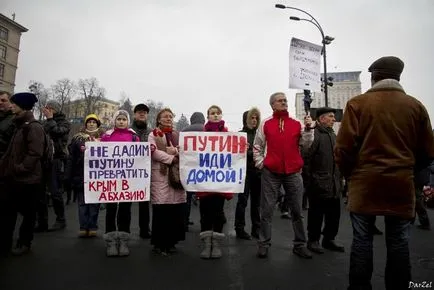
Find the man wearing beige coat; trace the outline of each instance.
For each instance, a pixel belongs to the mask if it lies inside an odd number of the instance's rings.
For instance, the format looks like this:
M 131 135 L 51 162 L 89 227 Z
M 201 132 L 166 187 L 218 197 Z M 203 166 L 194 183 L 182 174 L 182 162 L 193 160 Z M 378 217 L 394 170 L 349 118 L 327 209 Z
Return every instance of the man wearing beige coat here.
M 373 227 L 377 215 L 385 217 L 387 256 L 385 275 L 385 289 L 407 289 L 411 280 L 411 270 L 408 244 L 410 223 L 414 216 L 415 202 L 414 174 L 427 167 L 434 158 L 434 140 L 429 116 L 424 106 L 416 99 L 406 94 L 399 81 L 405 64 L 397 57 L 381 57 L 370 66 L 372 86 L 366 93 L 353 98 L 347 103 L 340 130 L 336 140 L 335 159 L 342 174 L 349 180 L 348 205 L 353 228 L 353 239 L 350 258 L 349 289 L 372 289 L 371 282 L 373 267 L 373 233 L 369 229 Z

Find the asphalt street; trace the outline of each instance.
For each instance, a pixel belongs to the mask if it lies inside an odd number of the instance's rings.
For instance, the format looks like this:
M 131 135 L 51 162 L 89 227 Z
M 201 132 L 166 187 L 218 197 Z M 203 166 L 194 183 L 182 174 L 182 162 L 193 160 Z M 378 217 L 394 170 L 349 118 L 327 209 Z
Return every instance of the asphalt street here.
M 185 241 L 178 244 L 178 253 L 168 257 L 157 256 L 152 253 L 149 241 L 140 239 L 138 235 L 138 206 L 133 204 L 132 239 L 130 244 L 131 256 L 122 258 L 106 258 L 105 253 L 105 244 L 101 237 L 102 230 L 96 239 L 78 239 L 77 204 L 67 205 L 68 227 L 63 231 L 36 234 L 32 250 L 29 255 L 21 257 L 10 257 L 0 261 L 0 290 L 25 290 L 34 289 L 57 290 L 168 289 L 235 289 L 239 290 L 274 289 L 346 289 L 347 285 L 349 264 L 349 252 L 352 236 L 351 225 L 347 211 L 342 206 L 342 216 L 338 240 L 346 246 L 346 253 L 327 252 L 322 255 L 315 255 L 312 260 L 305 260 L 293 255 L 291 249 L 293 233 L 290 221 L 282 219 L 276 209 L 273 227 L 273 242 L 269 257 L 263 260 L 256 257 L 256 241 L 236 240 L 233 228 L 234 213 L 236 202 L 236 198 L 225 205 L 228 221 L 224 230 L 227 235 L 223 249 L 224 257 L 218 260 L 201 260 L 199 256 L 201 245 L 198 235 L 200 231 L 198 207 L 192 206 L 192 219 L 195 223 L 187 234 Z M 410 242 L 413 282 L 434 281 L 434 231 L 419 230 L 415 225 L 412 229 Z M 384 236 L 375 236 L 374 247 L 375 263 L 372 281 L 374 289 L 384 289 L 384 271 L 386 256 Z M 100 228 L 104 228 L 105 210 L 100 215 Z M 376 218 L 379 229 L 384 230 L 383 218 Z M 434 211 L 429 210 L 430 218 L 434 221 Z M 251 231 L 249 221 L 247 231 Z

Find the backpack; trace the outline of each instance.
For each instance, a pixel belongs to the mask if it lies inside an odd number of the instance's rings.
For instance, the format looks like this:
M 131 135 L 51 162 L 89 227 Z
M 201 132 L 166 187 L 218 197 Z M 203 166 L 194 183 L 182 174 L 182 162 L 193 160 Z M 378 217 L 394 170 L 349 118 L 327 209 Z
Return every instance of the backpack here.
M 47 133 L 43 130 L 44 131 L 44 135 L 45 143 L 44 148 L 43 155 L 41 159 L 41 165 L 43 174 L 49 174 L 51 171 L 51 167 L 53 162 L 54 154 L 54 143 L 53 141 Z M 23 128 L 23 137 L 27 145 L 27 140 L 31 122 L 32 123 L 39 123 L 42 127 L 42 124 L 38 121 L 36 120 L 32 120 L 34 121 L 26 122 L 24 127 Z

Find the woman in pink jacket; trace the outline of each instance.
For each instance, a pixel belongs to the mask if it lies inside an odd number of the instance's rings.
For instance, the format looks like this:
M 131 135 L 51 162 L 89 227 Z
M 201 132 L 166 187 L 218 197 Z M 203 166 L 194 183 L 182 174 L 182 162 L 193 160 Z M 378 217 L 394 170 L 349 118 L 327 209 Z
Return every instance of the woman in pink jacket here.
M 132 202 L 122 202 L 120 203 L 108 203 L 106 206 L 106 232 L 104 236 L 107 248 L 107 256 L 128 256 L 129 252 L 128 243 L 130 236 L 131 208 Z M 130 120 L 129 113 L 124 110 L 119 110 L 114 115 L 114 128 L 106 132 L 101 138 L 101 142 L 138 142 L 140 141 L 134 130 L 129 128 Z
M 186 194 L 180 183 L 175 183 L 170 177 L 173 172 L 177 172 L 177 179 L 179 182 L 179 171 L 173 171 L 174 168 L 179 168 L 178 148 L 179 136 L 178 132 L 173 129 L 173 123 L 174 113 L 167 108 L 162 110 L 157 114 L 156 121 L 157 127 L 150 133 L 148 141 L 150 142 L 152 155 L 151 174 L 151 200 L 153 213 L 152 224 L 152 231 L 151 244 L 154 245 L 154 252 L 161 255 L 166 256 L 175 251 L 177 242 L 185 239 L 184 214 L 184 205 L 186 202 Z

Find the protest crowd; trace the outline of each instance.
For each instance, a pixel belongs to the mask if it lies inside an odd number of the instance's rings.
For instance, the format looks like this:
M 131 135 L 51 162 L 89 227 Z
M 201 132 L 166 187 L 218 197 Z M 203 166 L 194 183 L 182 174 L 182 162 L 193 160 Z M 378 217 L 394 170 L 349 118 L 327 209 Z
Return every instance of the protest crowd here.
M 273 112 L 271 116 L 262 116 L 259 108 L 252 107 L 240 115 L 244 125 L 241 132 L 230 132 L 222 117 L 224 113 L 218 105 L 212 105 L 205 111 L 192 113 L 191 124 L 180 133 L 174 129 L 174 113 L 167 107 L 156 115 L 156 128 L 148 128 L 148 106 L 142 103 L 135 106 L 133 117 L 123 110 L 115 112 L 111 128 L 103 131 L 98 114 L 85 115 L 82 130 L 70 138 L 70 124 L 55 101 L 48 102 L 42 111 L 46 121 L 36 121 L 33 112 L 38 97 L 29 92 L 16 93 L 0 92 L 0 253 L 2 257 L 10 255 L 21 256 L 30 252 L 35 233 L 64 230 L 69 223 L 79 223 L 79 238 L 98 237 L 101 229 L 106 246 L 105 252 L 108 257 L 130 256 L 129 242 L 131 235 L 131 209 L 134 202 L 138 202 L 140 237 L 151 242 L 155 255 L 168 256 L 177 252 L 176 245 L 184 240 L 189 229 L 191 204 L 197 199 L 199 205 L 201 230 L 198 239 L 203 244 L 198 257 L 205 259 L 222 258 L 225 239 L 224 226 L 227 222 L 224 205 L 227 200 L 237 198 L 234 227 L 237 239 L 257 239 L 257 258 L 266 259 L 272 249 L 272 218 L 278 203 L 283 217 L 291 221 L 294 234 L 292 254 L 304 259 L 311 259 L 327 251 L 350 252 L 349 289 L 370 289 L 373 263 L 373 236 L 383 234 L 375 225 L 376 216 L 385 216 L 385 238 L 388 249 L 385 276 L 385 289 L 407 289 L 411 276 L 410 255 L 408 243 L 411 227 L 418 216 L 418 227 L 423 230 L 431 229 L 425 205 L 434 201 L 434 137 L 428 113 L 422 103 L 408 95 L 399 82 L 405 64 L 398 57 L 382 57 L 369 66 L 372 86 L 367 92 L 348 100 L 338 135 L 334 133 L 335 109 L 326 107 L 318 108 L 315 116 L 308 115 L 301 121 L 289 115 L 286 95 L 281 92 L 273 93 L 268 99 Z M 346 249 L 338 240 L 342 202 L 346 202 L 353 228 L 352 249 Z M 78 221 L 65 219 L 64 190 L 73 192 L 78 204 Z M 126 175 L 109 182 L 104 178 L 89 180 L 88 171 L 94 167 L 111 167 L 110 174 Z M 149 170 L 139 169 L 116 170 L 117 166 L 131 167 L 128 162 L 133 157 L 149 163 Z M 187 156 L 199 156 L 199 163 L 209 169 L 185 171 Z M 119 151 L 116 156 L 129 155 L 126 161 L 111 154 L 113 161 L 105 160 L 106 149 L 115 146 Z M 13 239 L 18 213 L 23 216 L 16 244 Z M 142 187 L 147 182 L 148 190 L 136 189 L 126 181 L 132 176 Z M 242 190 L 230 190 L 237 187 L 218 182 L 223 179 L 238 184 L 238 179 L 242 180 Z M 251 229 L 246 228 L 246 209 L 250 198 Z M 48 221 L 48 198 L 56 215 L 54 221 Z M 244 162 L 239 171 L 232 168 L 238 158 Z M 98 216 L 105 214 L 105 225 L 98 225 Z M 215 147 L 229 154 L 213 154 Z M 90 191 L 99 192 L 97 197 L 90 197 Z M 139 152 L 147 156 L 132 156 Z

